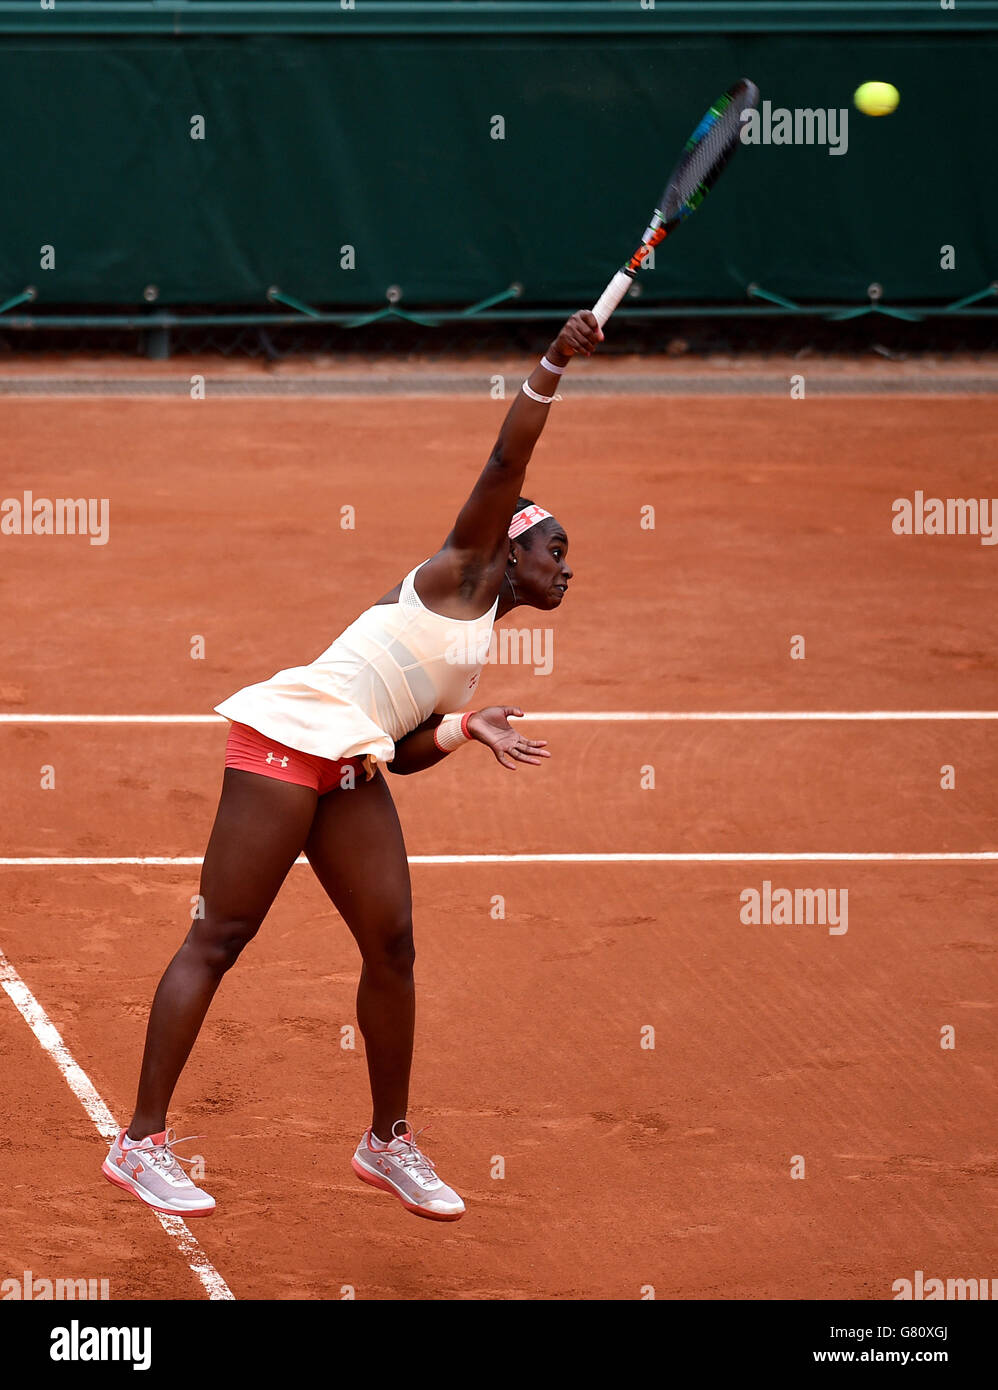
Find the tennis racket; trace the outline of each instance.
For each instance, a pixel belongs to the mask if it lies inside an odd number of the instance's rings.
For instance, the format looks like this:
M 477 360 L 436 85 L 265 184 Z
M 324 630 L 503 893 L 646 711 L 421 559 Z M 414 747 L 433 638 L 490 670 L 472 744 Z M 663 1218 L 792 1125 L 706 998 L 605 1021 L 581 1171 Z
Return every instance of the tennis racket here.
M 713 103 L 688 140 L 638 248 L 630 259 L 614 276 L 592 310 L 602 329 L 629 289 L 640 266 L 651 250 L 699 207 L 736 150 L 740 139 L 743 112 L 757 107 L 760 92 L 752 81 L 743 78 Z

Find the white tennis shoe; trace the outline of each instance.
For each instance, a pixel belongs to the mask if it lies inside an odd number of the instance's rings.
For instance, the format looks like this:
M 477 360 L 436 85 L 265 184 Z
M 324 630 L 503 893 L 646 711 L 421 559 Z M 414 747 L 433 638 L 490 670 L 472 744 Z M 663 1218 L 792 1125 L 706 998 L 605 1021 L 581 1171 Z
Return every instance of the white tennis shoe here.
M 371 1148 L 371 1129 L 366 1130 L 353 1156 L 352 1167 L 359 1178 L 373 1186 L 392 1193 L 398 1197 L 407 1210 L 418 1216 L 441 1221 L 457 1221 L 465 1212 L 465 1206 L 459 1195 L 438 1177 L 432 1164 L 416 1145 L 413 1134 L 406 1121 L 400 1119 L 393 1127 L 392 1141 L 384 1148 Z M 397 1133 L 401 1125 L 403 1132 Z
M 102 1172 L 108 1180 L 159 1212 L 185 1217 L 210 1215 L 215 1209 L 215 1198 L 197 1188 L 177 1162 L 194 1162 L 173 1153 L 172 1145 L 186 1141 L 177 1139 L 173 1128 L 145 1138 L 140 1143 L 125 1143 L 126 1129 L 119 1132 L 102 1167 Z

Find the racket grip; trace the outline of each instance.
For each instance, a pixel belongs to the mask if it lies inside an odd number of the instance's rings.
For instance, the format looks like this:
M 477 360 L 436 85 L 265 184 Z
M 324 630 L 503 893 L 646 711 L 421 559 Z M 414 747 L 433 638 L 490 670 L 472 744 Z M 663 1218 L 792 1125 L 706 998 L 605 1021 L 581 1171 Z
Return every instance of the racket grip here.
M 633 274 L 621 269 L 614 276 L 591 311 L 602 329 L 630 288 L 633 280 Z

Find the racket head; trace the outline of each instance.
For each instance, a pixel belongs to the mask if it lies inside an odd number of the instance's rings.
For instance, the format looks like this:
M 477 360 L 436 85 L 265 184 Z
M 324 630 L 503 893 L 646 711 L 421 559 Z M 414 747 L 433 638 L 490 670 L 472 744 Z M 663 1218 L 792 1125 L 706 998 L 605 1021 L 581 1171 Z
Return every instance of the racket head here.
M 666 186 L 653 218 L 642 239 L 642 245 L 630 264 L 635 269 L 648 251 L 698 208 L 732 157 L 740 142 L 743 113 L 758 106 L 759 88 L 750 79 L 742 78 L 711 105 L 688 139 Z

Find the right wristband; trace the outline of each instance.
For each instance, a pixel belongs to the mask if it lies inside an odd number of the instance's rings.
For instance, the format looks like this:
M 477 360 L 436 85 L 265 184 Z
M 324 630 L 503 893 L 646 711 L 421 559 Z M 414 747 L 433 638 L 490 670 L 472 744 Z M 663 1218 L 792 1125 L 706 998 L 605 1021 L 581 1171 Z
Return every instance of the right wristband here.
M 463 714 L 449 714 L 444 716 L 440 724 L 434 731 L 433 735 L 435 744 L 441 751 L 450 752 L 472 739 L 472 735 L 467 732 L 467 721 L 470 717 L 471 711 L 467 711 Z

